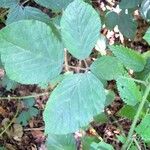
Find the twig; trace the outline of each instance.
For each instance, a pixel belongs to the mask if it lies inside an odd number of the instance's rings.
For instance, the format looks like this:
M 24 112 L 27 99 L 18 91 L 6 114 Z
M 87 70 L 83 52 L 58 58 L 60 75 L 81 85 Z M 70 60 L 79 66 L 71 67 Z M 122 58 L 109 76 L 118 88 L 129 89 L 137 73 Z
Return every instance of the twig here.
M 0 134 L 0 137 L 5 133 L 15 120 L 18 114 L 19 110 L 19 106 L 18 104 L 17 110 L 14 116 L 10 122 Z
M 85 68 L 73 66 L 68 65 L 69 68 L 82 70 L 85 71 L 91 70 L 89 68 Z
M 23 5 L 30 1 L 31 0 L 27 0 L 23 2 L 22 5 Z
M 110 116 L 110 118 L 111 118 L 115 121 L 111 124 L 114 124 L 115 123 L 118 127 L 121 132 L 122 132 L 123 136 L 125 136 L 125 133 L 122 127 L 118 122 L 114 116 Z M 109 116 L 108 115 L 108 117 L 109 117 Z
M 23 130 L 26 131 L 40 131 L 38 130 L 43 131 L 44 129 L 44 127 L 39 127 L 41 128 L 27 128 Z
M 17 100 L 24 99 L 33 98 L 41 96 L 44 96 L 50 94 L 49 92 L 45 92 L 43 93 L 35 94 L 35 95 L 21 96 L 14 96 L 10 97 L 12 96 L 6 97 L 0 97 L 0 100 L 12 100 L 10 99 Z

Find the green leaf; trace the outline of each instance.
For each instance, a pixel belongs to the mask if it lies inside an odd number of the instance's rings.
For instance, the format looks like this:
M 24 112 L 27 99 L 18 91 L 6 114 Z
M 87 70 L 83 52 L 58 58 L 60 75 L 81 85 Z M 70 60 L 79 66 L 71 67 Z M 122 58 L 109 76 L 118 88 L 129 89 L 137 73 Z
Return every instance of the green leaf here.
M 94 142 L 96 143 L 100 141 L 95 137 L 93 136 L 86 136 L 81 138 L 83 149 L 84 150 L 89 150 L 90 149 L 90 145 Z
M 62 45 L 54 35 L 50 27 L 48 26 L 44 23 L 38 21 L 32 20 L 25 20 L 17 22 L 16 22 L 9 25 L 4 28 L 0 31 L 0 45 L 1 45 L 0 49 L 2 62 L 4 63 L 5 69 L 7 74 L 9 78 L 20 83 L 25 84 L 33 84 L 44 83 L 54 78 L 61 72 L 63 64 L 63 47 Z
M 149 27 L 146 33 L 143 38 L 147 41 L 150 46 L 150 29 Z
M 127 138 L 125 136 L 121 135 L 116 135 L 118 140 L 120 140 L 118 141 L 124 144 L 126 142 Z
M 141 5 L 140 11 L 142 15 L 142 17 L 148 21 L 150 21 L 150 1 L 148 0 L 143 0 L 142 4 Z
M 18 5 L 19 1 L 20 0 L 0 0 L 0 9 L 1 7 L 6 8 L 13 8 Z
M 35 99 L 34 98 L 30 98 L 28 99 L 24 99 L 23 102 L 27 108 L 28 108 L 32 107 L 35 103 Z
M 60 11 L 67 7 L 67 5 L 73 1 L 74 0 L 56 0 L 58 1 L 54 0 L 36 0 L 34 1 L 41 5 L 45 7 L 49 8 L 55 11 Z
M 44 22 L 48 24 L 50 23 L 50 19 L 49 16 L 44 13 L 40 10 L 36 8 L 28 6 L 27 7 L 23 7 L 19 5 L 13 9 L 11 9 L 7 17 L 6 23 L 7 25 L 13 22 L 15 22 L 21 20 L 28 20 L 26 19 L 31 20 L 31 19 L 35 20 L 38 20 Z
M 106 13 L 105 17 L 105 21 L 106 27 L 107 27 L 111 30 L 113 30 L 116 25 L 118 24 L 119 18 L 118 14 L 116 12 L 110 11 Z
M 117 114 L 122 117 L 129 118 L 127 119 L 133 120 L 136 113 L 138 107 L 134 106 L 136 107 L 125 105 L 119 110 L 119 112 Z
M 64 79 L 55 89 L 52 93 L 46 105 L 45 112 L 44 110 L 45 131 L 46 133 L 59 134 L 65 134 L 72 133 L 79 130 L 81 128 L 88 125 L 88 123 L 92 121 L 94 116 L 104 111 L 104 106 L 106 97 L 105 96 L 105 92 L 102 84 L 93 74 L 89 73 L 85 73 L 85 74 L 80 73 L 78 74 L 71 75 Z
M 10 89 L 15 89 L 17 87 L 18 83 L 8 78 L 8 76 L 4 76 L 4 78 L 3 78 L 1 83 L 3 87 L 5 87 L 7 91 L 12 90 Z
M 115 79 L 119 76 L 124 74 L 125 71 L 122 64 L 114 57 L 110 56 L 102 56 L 92 63 L 91 67 L 90 67 L 92 72 L 99 78 L 101 78 L 107 80 L 111 80 Z
M 117 87 L 120 95 L 122 99 L 125 103 L 129 105 L 134 106 L 139 102 L 140 102 L 140 101 L 142 97 L 142 95 L 134 81 L 129 78 L 125 77 L 119 77 L 117 80 Z
M 91 145 L 91 146 L 90 150 L 114 150 L 114 149 L 111 145 L 104 142 L 97 143 L 93 142 Z
M 121 2 L 119 4 L 120 8 L 123 9 L 135 8 L 136 7 L 143 1 L 141 0 L 121 0 Z
M 129 14 L 125 14 L 125 12 L 121 12 L 119 15 L 118 27 L 120 31 L 125 37 L 133 40 L 136 34 L 137 26 L 137 22 L 134 21 L 132 16 Z
M 140 124 L 137 126 L 135 130 L 137 134 L 139 134 L 145 142 L 150 142 L 150 114 L 147 114 L 142 120 Z
M 118 15 L 116 12 L 110 11 L 107 13 L 106 13 L 105 17 L 105 21 L 106 27 L 110 29 L 111 30 L 113 30 L 116 25 L 118 25 L 119 30 L 125 37 L 130 39 L 134 39 L 136 33 L 137 27 L 137 21 L 136 23 L 134 19 L 130 14 L 126 14 L 125 11 L 121 11 Z
M 68 6 L 64 12 L 61 20 L 62 36 L 64 43 L 69 52 L 75 57 L 82 60 L 83 59 L 87 58 L 90 54 L 97 41 L 99 37 L 99 32 L 101 27 L 101 23 L 100 18 L 98 14 L 91 5 L 90 5 L 86 3 L 81 0 L 75 0 L 70 4 Z
M 150 80 L 150 57 L 148 58 L 147 59 L 146 64 L 143 70 L 143 71 L 136 73 L 136 78 L 143 80 L 147 80 L 149 78 Z
M 106 114 L 104 113 L 106 112 L 103 112 L 94 117 L 94 123 L 101 123 L 102 124 L 108 122 L 108 118 Z
M 105 106 L 107 106 L 111 104 L 115 99 L 115 93 L 113 91 L 109 90 L 105 90 L 106 94 L 106 99 Z
M 33 107 L 31 107 L 26 111 L 22 111 L 21 113 L 17 118 L 17 122 L 20 123 L 22 123 L 25 127 L 27 125 L 29 120 L 33 117 L 37 115 L 39 111 L 37 111 L 39 110 Z
M 137 72 L 139 72 L 143 70 L 146 63 L 145 59 L 137 52 L 129 48 L 119 45 L 115 46 L 110 46 L 110 49 L 113 53 L 123 65 L 129 69 L 131 69 Z
M 76 146 L 75 139 L 72 134 L 64 135 L 56 135 L 48 134 L 48 137 L 46 141 L 46 145 L 48 149 L 49 150 L 76 150 Z

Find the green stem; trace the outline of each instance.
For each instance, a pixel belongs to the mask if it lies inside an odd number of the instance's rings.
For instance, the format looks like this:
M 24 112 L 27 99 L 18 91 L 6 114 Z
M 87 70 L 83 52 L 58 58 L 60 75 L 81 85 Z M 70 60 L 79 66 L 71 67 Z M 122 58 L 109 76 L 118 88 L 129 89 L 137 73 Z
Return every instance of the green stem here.
M 141 102 L 138 109 L 133 121 L 133 122 L 130 129 L 127 139 L 121 150 L 127 150 L 125 149 L 129 146 L 128 145 L 130 142 L 132 138 L 136 125 L 141 112 L 146 101 L 150 91 L 150 82 L 148 86 L 147 86 L 145 91 Z
M 45 92 L 43 93 L 35 94 L 35 95 L 21 96 L 14 96 L 10 97 L 12 96 L 4 97 L 0 97 L 0 100 L 12 100 L 10 99 L 16 100 L 25 99 L 37 97 L 42 96 L 48 95 L 49 93 L 50 92 Z
M 128 79 L 128 80 L 132 80 L 133 81 L 144 85 L 147 86 L 147 82 L 140 80 L 132 78 L 126 77 L 122 77 Z
M 140 146 L 138 142 L 134 137 L 133 140 L 138 150 L 141 150 Z

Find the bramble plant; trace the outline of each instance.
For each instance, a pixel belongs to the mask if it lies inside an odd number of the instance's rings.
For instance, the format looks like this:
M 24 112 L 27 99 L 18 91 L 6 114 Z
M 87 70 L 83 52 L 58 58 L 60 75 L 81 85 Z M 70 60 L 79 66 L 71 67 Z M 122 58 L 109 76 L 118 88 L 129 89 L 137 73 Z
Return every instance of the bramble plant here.
M 135 10 L 139 9 L 141 15 L 146 21 L 150 20 L 150 0 L 122 0 L 119 5 L 121 9 L 119 13 L 112 11 L 107 12 L 103 21 L 98 13 L 92 6 L 91 0 L 34 0 L 40 5 L 50 9 L 57 14 L 55 18 L 49 18 L 49 16 L 38 9 L 29 6 L 25 6 L 26 1 L 21 5 L 18 0 L 0 0 L 0 6 L 7 10 L 0 16 L 1 21 L 7 25 L 0 30 L 0 50 L 1 62 L 7 75 L 1 83 L 9 89 L 18 84 L 23 84 L 30 85 L 36 84 L 41 87 L 46 87 L 50 85 L 54 87 L 45 106 L 43 117 L 45 125 L 45 135 L 47 135 L 47 146 L 49 150 L 75 150 L 76 146 L 74 134 L 82 132 L 91 127 L 91 122 L 96 120 L 97 116 L 101 115 L 106 117 L 105 112 L 105 108 L 112 103 L 115 98 L 115 92 L 107 89 L 108 81 L 112 80 L 116 81 L 116 88 L 124 104 L 123 108 L 119 111 L 118 115 L 130 119 L 132 124 L 128 135 L 122 133 L 117 139 L 122 143 L 122 150 L 131 149 L 139 149 L 140 145 L 139 138 L 148 146 L 150 142 L 150 114 L 149 110 L 150 102 L 150 51 L 141 54 L 133 49 L 124 46 L 120 44 L 111 45 L 107 45 L 104 37 L 99 33 L 103 25 L 112 30 L 117 25 L 121 33 L 127 38 L 134 39 L 137 28 L 137 24 L 132 15 Z M 38 111 L 34 106 L 34 97 L 50 94 L 46 92 L 38 94 L 20 97 L 0 97 L 0 99 L 23 99 L 29 110 L 21 112 L 17 118 L 17 122 L 21 122 L 25 127 L 31 117 L 37 115 Z M 108 150 L 114 150 L 113 146 L 105 142 L 97 133 L 95 138 L 83 136 L 81 140 L 83 144 L 83 149 L 98 150 L 103 150 L 104 148 Z M 87 64 L 87 58 L 90 57 L 94 47 L 100 49 L 98 57 L 93 61 L 91 65 Z M 68 65 L 68 55 L 75 59 L 79 65 L 75 66 Z M 150 27 L 142 38 L 150 45 Z M 0 137 L 4 134 L 12 122 L 0 132 Z M 102 54 L 101 47 L 107 46 L 107 51 L 104 50 L 105 54 Z M 6 14 L 8 19 L 3 19 Z M 85 67 L 80 67 L 82 62 Z M 128 73 L 132 70 L 133 74 Z

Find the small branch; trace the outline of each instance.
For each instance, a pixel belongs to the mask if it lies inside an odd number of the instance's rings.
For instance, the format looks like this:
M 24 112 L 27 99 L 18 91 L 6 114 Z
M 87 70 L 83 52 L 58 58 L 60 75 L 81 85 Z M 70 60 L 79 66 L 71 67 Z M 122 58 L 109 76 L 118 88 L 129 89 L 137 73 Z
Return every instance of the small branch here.
M 89 68 L 85 68 L 73 66 L 68 65 L 69 68 L 73 69 L 77 69 L 85 71 L 91 70 Z
M 27 128 L 23 130 L 25 131 L 44 131 L 44 127 L 39 127 L 41 128 Z
M 31 0 L 27 0 L 23 2 L 22 5 L 23 5 L 30 1 Z
M 25 99 L 38 97 L 41 96 L 49 95 L 51 93 L 47 92 L 45 92 L 43 93 L 35 94 L 35 95 L 21 96 L 14 96 L 10 97 L 12 96 L 4 97 L 0 97 L 0 100 L 13 100 L 11 99 L 16 100 Z
M 121 132 L 122 132 L 123 136 L 125 136 L 125 133 L 122 127 L 118 122 L 114 116 L 109 116 L 111 117 L 107 116 L 110 118 L 111 118 L 115 121 L 111 123 L 114 124 L 115 123 L 118 127 Z
M 0 134 L 0 137 L 4 134 L 13 123 L 15 120 L 19 112 L 19 107 L 18 105 L 17 110 L 14 116 L 10 122 Z

